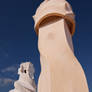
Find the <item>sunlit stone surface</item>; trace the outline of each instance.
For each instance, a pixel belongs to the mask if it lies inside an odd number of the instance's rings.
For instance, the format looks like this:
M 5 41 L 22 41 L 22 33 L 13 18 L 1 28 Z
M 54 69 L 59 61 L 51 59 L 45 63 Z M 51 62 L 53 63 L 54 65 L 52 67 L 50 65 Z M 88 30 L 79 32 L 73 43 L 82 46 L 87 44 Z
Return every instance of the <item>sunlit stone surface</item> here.
M 15 88 L 12 90 L 8 92 L 36 92 L 36 87 L 34 79 L 34 71 L 35 73 L 34 69 L 33 64 L 29 62 L 25 62 L 27 63 L 22 63 L 20 66 L 19 70 L 18 71 L 19 76 L 19 80 L 15 81 L 14 86 Z
M 35 29 L 38 36 L 38 47 L 40 54 L 41 69 L 41 73 L 39 78 L 38 87 L 38 92 L 88 92 L 88 87 L 85 75 L 83 70 L 79 62 L 76 58 L 74 54 L 74 51 L 72 41 L 72 35 L 74 34 L 75 28 L 75 21 L 73 12 L 71 7 L 67 1 L 63 0 L 46 0 L 39 6 L 34 16 L 33 17 L 35 21 Z

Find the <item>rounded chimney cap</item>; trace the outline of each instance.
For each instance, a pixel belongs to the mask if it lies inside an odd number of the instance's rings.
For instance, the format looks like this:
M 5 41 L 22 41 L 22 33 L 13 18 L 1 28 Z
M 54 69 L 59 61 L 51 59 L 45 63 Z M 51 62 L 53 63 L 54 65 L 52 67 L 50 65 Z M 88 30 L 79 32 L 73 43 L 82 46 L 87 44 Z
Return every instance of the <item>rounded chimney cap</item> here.
M 42 21 L 49 17 L 56 16 L 60 17 L 65 19 L 70 29 L 71 35 L 73 35 L 75 31 L 75 16 L 70 5 L 67 1 L 63 0 L 45 0 L 45 1 L 41 3 L 36 12 L 34 16 L 33 16 L 35 23 L 35 27 L 34 25 L 36 33 L 38 34 L 39 32 L 39 27 Z

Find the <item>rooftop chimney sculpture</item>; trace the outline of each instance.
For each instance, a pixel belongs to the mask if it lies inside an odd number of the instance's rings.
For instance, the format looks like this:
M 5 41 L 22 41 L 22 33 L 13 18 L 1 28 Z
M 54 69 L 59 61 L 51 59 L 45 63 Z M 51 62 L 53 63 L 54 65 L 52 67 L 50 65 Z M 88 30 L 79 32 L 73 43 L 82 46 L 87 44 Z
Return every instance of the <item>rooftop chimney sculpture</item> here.
M 35 23 L 35 30 L 38 36 L 38 48 L 40 53 L 41 71 L 38 83 L 38 87 L 37 92 L 89 92 L 87 82 L 84 71 L 83 71 L 82 67 L 77 59 L 74 54 L 73 44 L 72 41 L 72 37 L 75 31 L 75 17 L 71 7 L 69 3 L 65 0 L 44 0 L 38 8 L 34 16 L 33 16 Z M 36 86 L 34 80 L 34 70 L 33 66 L 30 62 L 26 62 L 21 64 L 18 73 L 20 76 L 19 75 L 19 80 L 14 83 L 15 89 L 10 91 L 11 92 L 36 92 Z
M 19 76 L 19 80 L 15 81 L 14 86 L 16 87 L 12 90 L 8 92 L 36 92 L 36 87 L 34 79 L 34 68 L 32 63 L 28 62 L 24 63 L 23 62 L 20 66 L 19 70 L 18 71 Z
M 38 8 L 34 16 L 33 16 L 35 23 L 35 30 L 38 36 L 38 48 L 40 53 L 41 71 L 41 72 L 38 83 L 38 91 L 36 92 L 89 92 L 87 83 L 85 75 L 83 70 L 79 62 L 76 58 L 74 54 L 74 51 L 72 41 L 72 37 L 74 33 L 75 29 L 75 17 L 71 7 L 69 3 L 65 0 L 44 0 Z

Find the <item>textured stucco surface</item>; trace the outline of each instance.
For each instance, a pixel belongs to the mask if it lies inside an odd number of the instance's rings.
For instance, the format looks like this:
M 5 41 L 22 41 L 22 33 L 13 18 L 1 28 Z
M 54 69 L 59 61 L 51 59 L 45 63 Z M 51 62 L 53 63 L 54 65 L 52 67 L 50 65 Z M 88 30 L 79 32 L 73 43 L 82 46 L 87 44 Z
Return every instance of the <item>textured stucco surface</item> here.
M 27 63 L 22 63 L 20 66 L 19 71 L 18 69 L 19 79 L 18 80 L 14 82 L 14 86 L 15 88 L 14 89 L 9 91 L 10 92 L 36 92 L 36 87 L 34 79 L 34 68 L 32 63 L 30 62 L 25 62 Z

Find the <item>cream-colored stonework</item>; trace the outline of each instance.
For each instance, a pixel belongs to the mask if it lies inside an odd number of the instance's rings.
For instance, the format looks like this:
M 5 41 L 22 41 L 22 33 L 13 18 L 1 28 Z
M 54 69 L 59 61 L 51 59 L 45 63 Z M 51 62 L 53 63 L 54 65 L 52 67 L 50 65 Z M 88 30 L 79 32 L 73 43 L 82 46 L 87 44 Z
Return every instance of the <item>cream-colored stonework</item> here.
M 24 63 L 23 62 L 20 66 L 19 70 L 18 71 L 19 76 L 19 80 L 15 81 L 14 86 L 16 87 L 12 90 L 8 92 L 36 92 L 36 87 L 34 79 L 34 68 L 32 63 L 28 62 Z
M 37 10 L 35 16 L 34 14 L 35 25 L 35 29 L 38 35 L 38 48 L 40 53 L 41 71 L 41 72 L 38 83 L 38 91 L 36 92 L 89 92 L 87 83 L 85 75 L 83 70 L 79 62 L 76 58 L 74 54 L 74 51 L 72 41 L 72 35 L 74 34 L 75 28 L 75 24 L 74 15 L 71 7 L 68 2 L 67 2 L 64 0 L 46 0 L 41 4 Z

